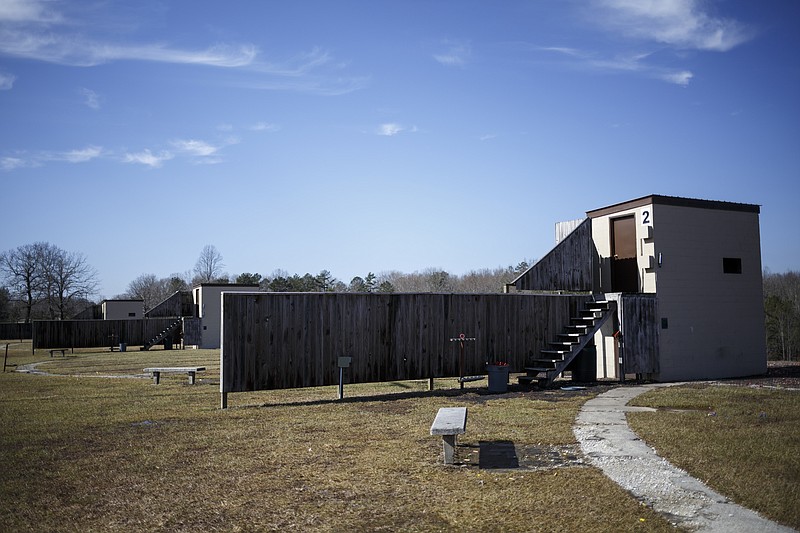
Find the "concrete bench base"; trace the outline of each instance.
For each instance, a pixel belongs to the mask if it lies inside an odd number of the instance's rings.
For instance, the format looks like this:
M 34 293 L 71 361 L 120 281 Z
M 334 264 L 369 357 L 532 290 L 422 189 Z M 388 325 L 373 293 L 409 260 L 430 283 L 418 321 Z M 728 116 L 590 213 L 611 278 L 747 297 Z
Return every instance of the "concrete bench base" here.
M 156 385 L 160 383 L 160 373 L 187 373 L 189 376 L 189 384 L 192 385 L 196 383 L 196 373 L 205 370 L 205 367 L 164 367 L 160 368 L 145 368 L 144 371 L 151 374 Z
M 453 408 L 440 408 L 430 429 L 430 435 L 442 435 L 443 444 L 444 464 L 454 464 L 455 447 L 457 440 L 457 435 L 466 433 L 467 407 L 455 407 Z

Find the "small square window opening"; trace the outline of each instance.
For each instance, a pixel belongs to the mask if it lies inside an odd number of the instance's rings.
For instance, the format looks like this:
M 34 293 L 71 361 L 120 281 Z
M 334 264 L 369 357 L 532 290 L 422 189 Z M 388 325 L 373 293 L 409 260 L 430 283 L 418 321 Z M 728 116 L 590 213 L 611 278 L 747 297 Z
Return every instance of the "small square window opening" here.
M 741 258 L 723 258 L 723 273 L 728 274 L 742 274 L 742 262 Z

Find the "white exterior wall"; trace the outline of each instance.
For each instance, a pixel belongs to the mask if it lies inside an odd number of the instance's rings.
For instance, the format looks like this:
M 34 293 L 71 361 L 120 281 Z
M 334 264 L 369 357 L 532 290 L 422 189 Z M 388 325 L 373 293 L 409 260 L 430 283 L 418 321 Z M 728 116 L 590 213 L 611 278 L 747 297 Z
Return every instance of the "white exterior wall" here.
M 201 348 L 215 349 L 221 347 L 221 320 L 222 316 L 221 303 L 222 292 L 251 292 L 259 290 L 257 285 L 217 284 L 203 284 L 192 289 L 201 322 L 201 333 L 202 337 Z
M 104 320 L 117 320 L 140 319 L 144 317 L 144 304 L 143 300 L 104 300 L 101 304 L 102 311 Z
M 657 379 L 665 381 L 745 376 L 764 373 L 766 369 L 766 355 L 760 247 L 759 217 L 757 213 L 655 205 L 656 252 L 662 255 L 662 265 L 657 268 L 659 312 L 661 321 L 659 333 L 661 372 Z M 723 273 L 723 257 L 741 258 L 741 274 Z
M 592 237 L 601 260 L 600 280 L 595 282 L 596 288 L 594 292 L 611 293 L 611 219 L 634 215 L 636 232 L 637 263 L 639 274 L 639 291 L 645 293 L 656 293 L 656 277 L 655 268 L 657 260 L 654 242 L 654 212 L 652 203 L 600 217 L 592 219 Z M 597 379 L 618 378 L 617 363 L 616 340 L 613 336 L 613 327 L 607 325 L 595 334 L 595 344 L 597 351 Z
M 654 225 L 655 215 L 652 203 L 651 204 L 622 211 L 613 214 L 592 219 L 592 237 L 601 260 L 601 277 L 597 292 L 611 292 L 611 219 L 624 217 L 633 214 L 635 218 L 637 255 L 637 261 L 639 273 L 639 291 L 645 293 L 656 293 L 656 277 L 655 270 L 657 259 L 654 245 L 655 241 Z

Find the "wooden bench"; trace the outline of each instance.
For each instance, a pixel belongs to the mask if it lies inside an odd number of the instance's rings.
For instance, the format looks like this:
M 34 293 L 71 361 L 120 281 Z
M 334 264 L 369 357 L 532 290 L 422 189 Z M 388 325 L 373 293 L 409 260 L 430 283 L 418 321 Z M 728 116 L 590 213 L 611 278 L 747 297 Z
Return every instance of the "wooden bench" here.
M 54 358 L 54 353 L 59 352 L 61 353 L 62 357 L 65 357 L 65 354 L 68 349 L 50 349 L 49 351 L 51 359 L 53 356 Z
M 440 408 L 430 429 L 430 435 L 441 435 L 443 442 L 444 464 L 453 464 L 457 435 L 466 433 L 467 407 L 453 407 L 451 408 Z
M 158 368 L 145 368 L 144 371 L 151 374 L 156 385 L 160 383 L 160 373 L 187 373 L 189 376 L 189 384 L 191 385 L 195 384 L 196 373 L 205 370 L 205 367 L 162 367 Z

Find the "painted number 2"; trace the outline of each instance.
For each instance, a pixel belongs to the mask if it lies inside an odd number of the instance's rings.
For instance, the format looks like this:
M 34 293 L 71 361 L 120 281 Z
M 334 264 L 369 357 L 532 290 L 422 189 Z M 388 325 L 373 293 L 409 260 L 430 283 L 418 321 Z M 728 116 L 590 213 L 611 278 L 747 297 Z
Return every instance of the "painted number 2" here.
M 650 222 L 650 212 L 646 210 L 642 212 L 642 224 L 649 224 Z

